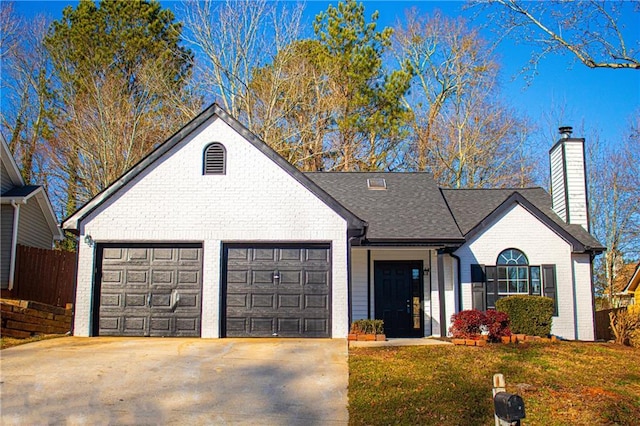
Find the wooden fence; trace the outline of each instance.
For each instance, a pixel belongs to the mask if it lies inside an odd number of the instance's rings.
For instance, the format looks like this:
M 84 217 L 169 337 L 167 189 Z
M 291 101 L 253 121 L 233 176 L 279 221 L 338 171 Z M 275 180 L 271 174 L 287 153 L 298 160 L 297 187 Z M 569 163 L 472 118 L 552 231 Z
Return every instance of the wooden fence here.
M 598 311 L 595 312 L 596 338 L 596 340 L 611 340 L 616 339 L 610 327 L 610 320 L 609 313 L 619 311 L 627 308 L 613 308 L 615 309 L 610 309 Z
M 76 265 L 76 254 L 72 252 L 41 249 L 19 245 L 17 249 L 15 279 L 12 294 L 14 298 L 39 302 L 55 306 L 64 307 L 69 303 L 74 303 L 75 295 Z

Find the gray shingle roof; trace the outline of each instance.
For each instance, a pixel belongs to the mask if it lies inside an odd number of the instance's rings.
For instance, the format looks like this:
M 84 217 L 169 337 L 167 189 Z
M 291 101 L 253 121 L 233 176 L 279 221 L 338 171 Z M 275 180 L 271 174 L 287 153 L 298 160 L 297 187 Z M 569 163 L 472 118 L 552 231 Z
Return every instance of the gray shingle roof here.
M 418 242 L 422 243 L 463 242 L 462 236 L 451 215 L 435 182 L 430 174 L 421 173 L 318 172 L 320 173 L 304 173 L 308 177 L 358 217 L 368 222 L 367 238 L 371 243 L 380 242 Z M 387 186 L 387 190 L 369 190 L 366 183 L 368 178 L 385 178 Z
M 543 188 L 535 188 L 499 189 L 442 189 L 443 194 L 452 213 L 463 235 L 467 236 L 475 228 L 488 216 L 516 192 L 522 196 L 545 215 L 547 220 L 552 224 L 574 238 L 585 247 L 600 250 L 605 248 L 599 242 L 580 225 L 565 223 L 552 209 L 551 197 Z

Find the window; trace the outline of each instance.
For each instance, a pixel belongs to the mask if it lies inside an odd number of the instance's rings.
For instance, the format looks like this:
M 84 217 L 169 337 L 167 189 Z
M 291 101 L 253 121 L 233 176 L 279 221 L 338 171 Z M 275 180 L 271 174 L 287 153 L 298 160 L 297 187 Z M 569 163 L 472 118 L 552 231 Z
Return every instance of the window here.
M 203 175 L 220 174 L 224 175 L 226 172 L 226 150 L 222 144 L 217 142 L 207 145 L 204 151 L 203 170 Z
M 501 252 L 497 258 L 495 266 L 490 266 L 471 264 L 472 295 L 473 307 L 480 310 L 485 310 L 489 308 L 495 308 L 495 302 L 501 298 L 513 295 L 542 295 L 557 300 L 556 288 L 555 265 L 530 265 L 527 256 L 521 250 L 510 248 Z
M 528 261 L 524 253 L 516 249 L 507 249 L 498 256 L 497 265 L 498 293 L 498 297 L 503 297 L 516 294 L 530 294 L 529 277 L 529 270 Z

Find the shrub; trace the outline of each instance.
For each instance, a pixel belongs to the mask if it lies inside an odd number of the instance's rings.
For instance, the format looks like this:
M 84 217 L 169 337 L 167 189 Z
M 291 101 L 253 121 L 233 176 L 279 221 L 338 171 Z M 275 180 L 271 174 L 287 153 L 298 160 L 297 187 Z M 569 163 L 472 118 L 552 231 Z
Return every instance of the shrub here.
M 493 310 L 483 312 L 474 309 L 462 311 L 451 316 L 452 324 L 449 330 L 453 338 L 472 338 L 480 336 L 484 330 L 488 332 L 488 340 L 494 342 L 500 341 L 502 336 L 510 336 L 511 332 L 509 326 L 509 318 L 506 313 Z
M 554 303 L 553 299 L 547 297 L 523 295 L 517 295 L 499 299 L 496 303 L 496 310 L 507 313 L 510 319 L 511 332 L 515 334 L 523 334 L 544 337 L 550 335 L 552 324 L 552 318 L 554 311 Z
M 611 329 L 615 336 L 615 343 L 634 346 L 640 344 L 638 332 L 640 331 L 640 314 L 623 309 L 622 309 L 609 313 Z
M 351 334 L 384 334 L 384 329 L 383 320 L 365 319 L 361 319 L 353 322 L 351 326 Z
M 489 334 L 489 340 L 495 342 L 500 341 L 502 336 L 509 336 L 512 334 L 510 328 L 510 319 L 507 313 L 494 310 L 489 310 L 485 313 L 486 317 L 486 324 L 488 328 Z
M 481 326 L 486 325 L 486 315 L 478 310 L 474 309 L 472 310 L 465 310 L 455 314 L 451 318 L 452 325 L 449 330 L 454 338 L 472 338 L 481 334 Z

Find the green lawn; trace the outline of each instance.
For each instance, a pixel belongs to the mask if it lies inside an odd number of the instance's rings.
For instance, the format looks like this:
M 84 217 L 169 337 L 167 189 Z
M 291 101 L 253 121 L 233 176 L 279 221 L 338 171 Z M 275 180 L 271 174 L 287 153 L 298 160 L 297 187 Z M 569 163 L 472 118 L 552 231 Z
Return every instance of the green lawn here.
M 525 401 L 526 415 L 523 425 L 547 425 L 640 424 L 640 350 L 609 344 L 563 342 L 554 344 L 531 343 L 515 345 L 490 345 L 486 347 L 444 346 L 418 346 L 350 349 L 349 408 L 351 425 L 493 425 L 492 378 L 494 373 L 502 373 L 507 383 L 507 391 L 520 394 Z M 519 390 L 518 383 L 532 385 L 526 390 Z

